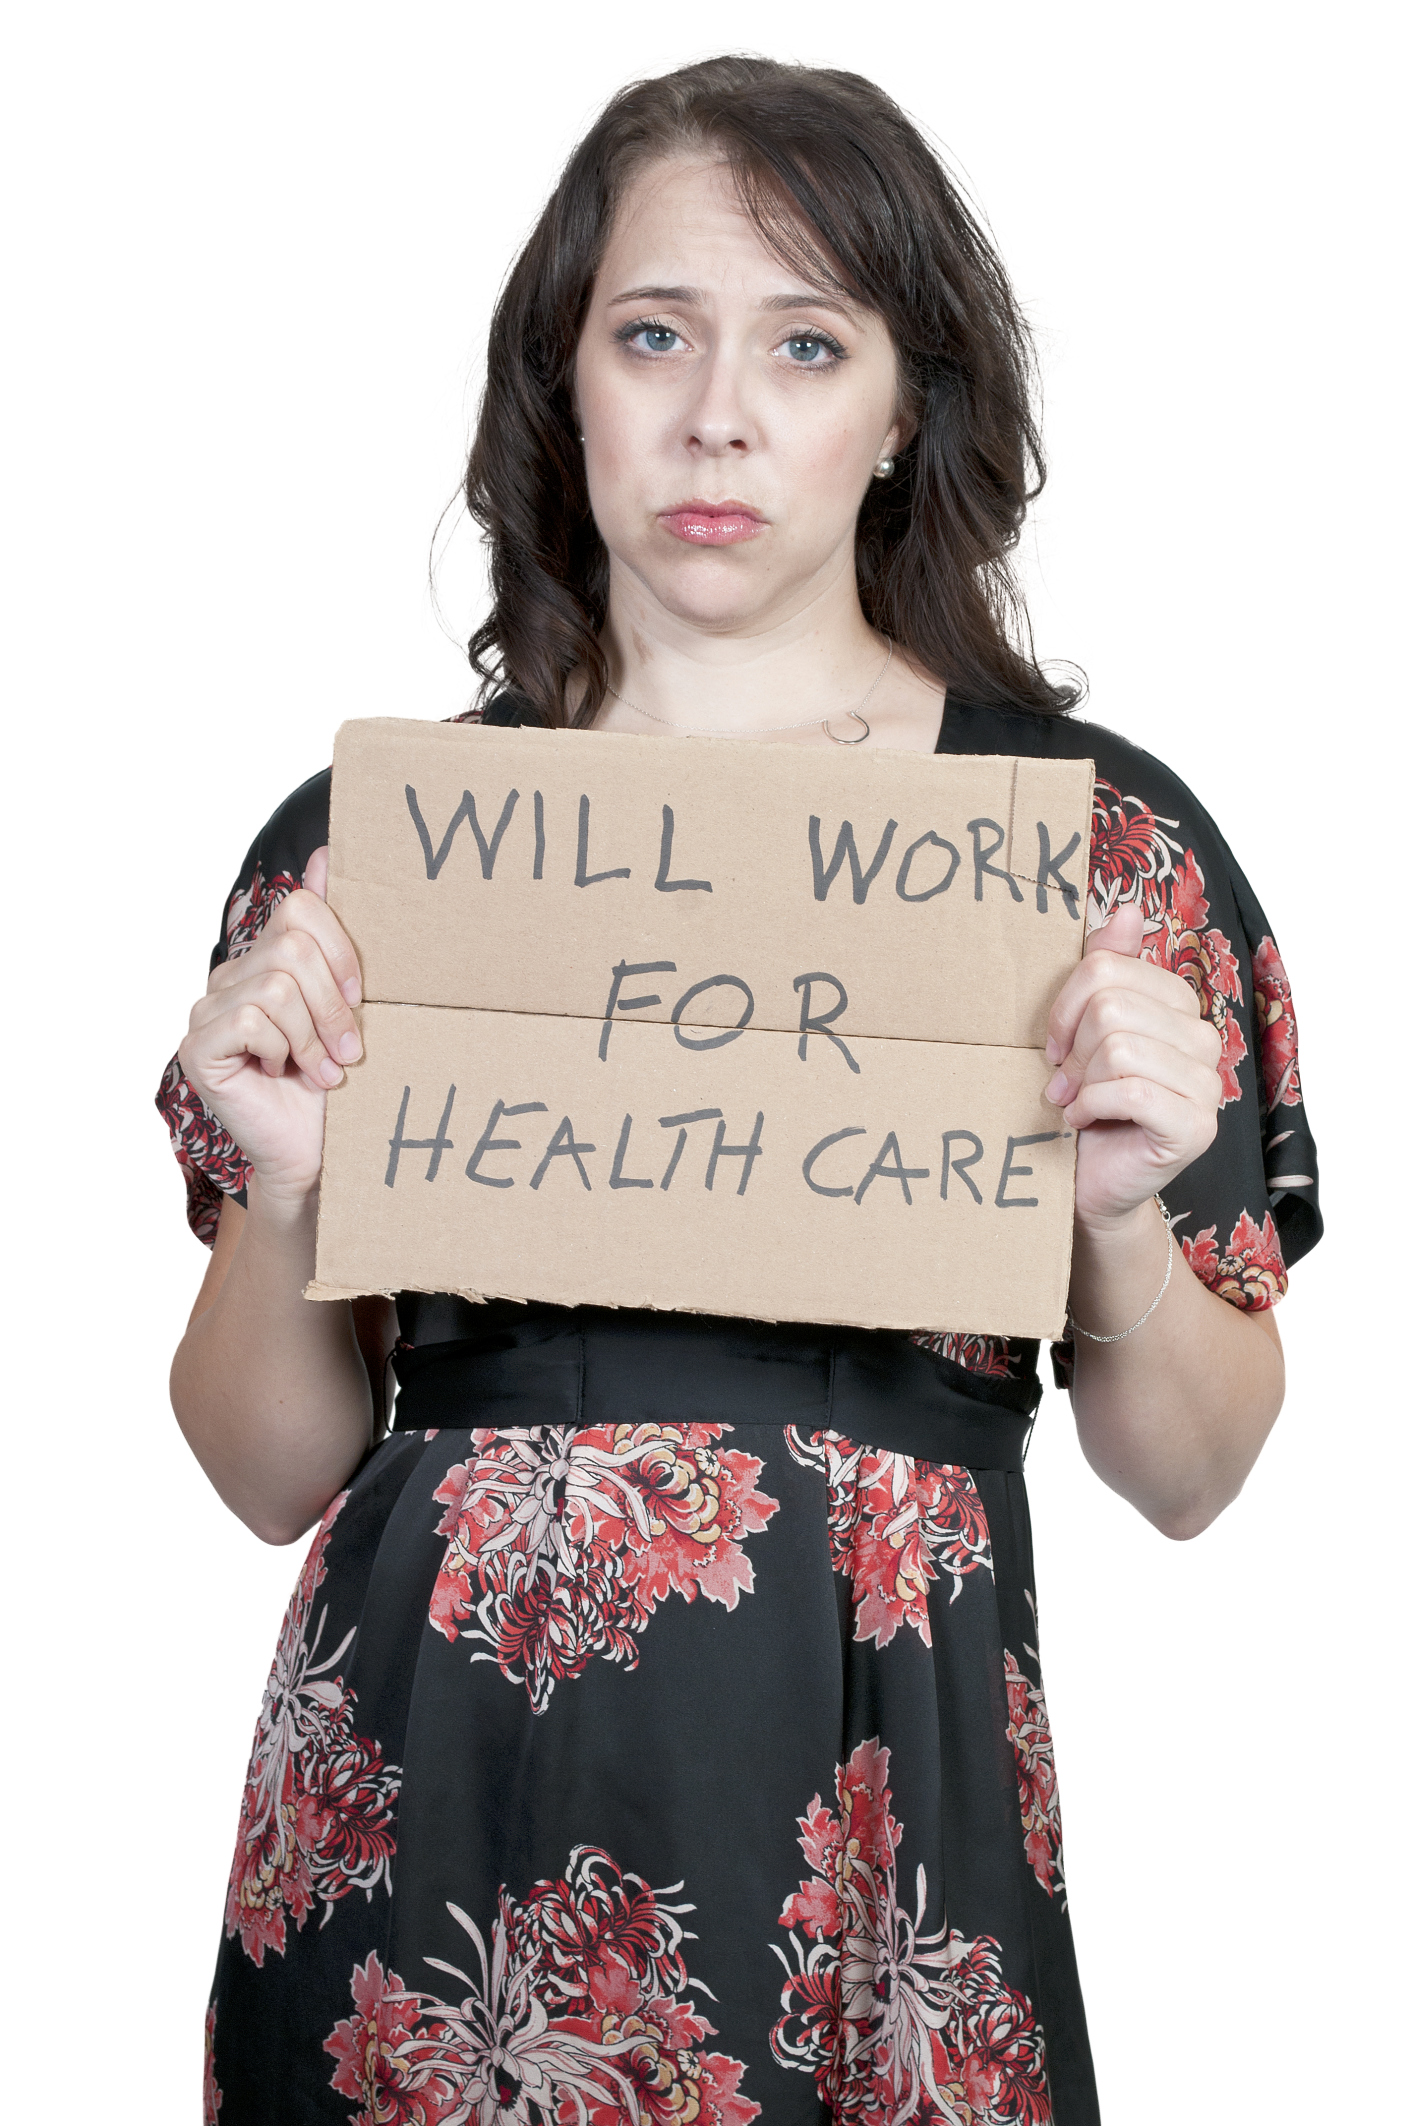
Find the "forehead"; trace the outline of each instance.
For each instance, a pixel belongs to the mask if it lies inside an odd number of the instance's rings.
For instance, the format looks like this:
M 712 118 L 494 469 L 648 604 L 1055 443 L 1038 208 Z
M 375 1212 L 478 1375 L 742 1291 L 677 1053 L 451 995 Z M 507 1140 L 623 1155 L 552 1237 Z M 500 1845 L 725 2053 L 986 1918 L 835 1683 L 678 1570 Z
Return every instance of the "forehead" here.
M 610 302 L 616 291 L 630 286 L 686 284 L 703 289 L 733 283 L 804 290 L 811 282 L 776 256 L 742 206 L 731 169 L 722 159 L 684 154 L 652 161 L 637 172 L 627 185 L 612 226 L 598 280 L 598 291 Z

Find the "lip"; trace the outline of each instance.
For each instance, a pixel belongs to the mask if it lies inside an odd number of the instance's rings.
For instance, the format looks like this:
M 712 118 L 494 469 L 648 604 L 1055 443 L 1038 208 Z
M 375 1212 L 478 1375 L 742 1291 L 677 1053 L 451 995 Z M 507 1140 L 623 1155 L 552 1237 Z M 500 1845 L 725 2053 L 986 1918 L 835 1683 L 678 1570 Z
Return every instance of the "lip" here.
M 747 542 L 767 528 L 766 521 L 747 505 L 733 498 L 711 503 L 696 497 L 659 514 L 659 521 L 669 533 L 688 544 L 717 546 Z

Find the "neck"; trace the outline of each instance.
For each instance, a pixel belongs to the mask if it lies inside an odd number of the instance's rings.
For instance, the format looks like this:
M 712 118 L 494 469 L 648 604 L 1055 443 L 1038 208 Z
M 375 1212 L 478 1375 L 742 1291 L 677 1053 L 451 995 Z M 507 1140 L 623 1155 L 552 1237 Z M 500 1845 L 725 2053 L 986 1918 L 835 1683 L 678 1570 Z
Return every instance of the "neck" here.
M 613 688 L 621 699 L 671 724 L 744 733 L 799 722 L 815 711 L 819 717 L 847 712 L 876 678 L 887 648 L 863 617 L 851 571 L 846 580 L 820 586 L 794 611 L 735 628 L 707 629 L 684 622 L 649 599 L 636 581 L 613 581 L 603 639 Z

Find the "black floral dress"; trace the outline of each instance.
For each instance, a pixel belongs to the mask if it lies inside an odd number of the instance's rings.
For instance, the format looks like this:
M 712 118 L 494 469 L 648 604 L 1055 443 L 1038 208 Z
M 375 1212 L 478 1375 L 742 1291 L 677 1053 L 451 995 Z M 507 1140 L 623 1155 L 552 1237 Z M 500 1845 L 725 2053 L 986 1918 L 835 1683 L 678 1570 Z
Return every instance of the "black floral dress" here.
M 205 2120 L 227 2126 L 356 2121 L 358 2126 L 772 2125 L 1090 2126 L 1099 2116 L 1070 1932 L 1055 1770 L 1040 1669 L 1023 1452 L 1040 1391 L 1035 1343 L 969 1336 L 861 1332 L 401 1296 L 394 1425 L 329 1508 L 298 1577 L 260 1715 L 244 1794 L 207 2035 Z M 1321 1230 L 1289 987 L 1262 912 L 1207 814 L 1160 763 L 1095 725 L 949 702 L 940 751 L 1090 757 L 1097 762 L 1089 922 L 1133 901 L 1144 910 L 1147 956 L 1191 981 L 1222 1038 L 1222 1106 L 1215 1144 L 1167 1192 L 1177 1234 L 1193 1270 L 1233 1306 L 1270 1307 Z M 227 904 L 215 961 L 244 952 L 327 835 L 328 773 L 297 790 L 258 836 Z M 211 1239 L 223 1195 L 241 1198 L 248 1168 L 172 1062 L 159 1093 L 199 1236 Z M 517 720 L 508 696 L 488 716 Z

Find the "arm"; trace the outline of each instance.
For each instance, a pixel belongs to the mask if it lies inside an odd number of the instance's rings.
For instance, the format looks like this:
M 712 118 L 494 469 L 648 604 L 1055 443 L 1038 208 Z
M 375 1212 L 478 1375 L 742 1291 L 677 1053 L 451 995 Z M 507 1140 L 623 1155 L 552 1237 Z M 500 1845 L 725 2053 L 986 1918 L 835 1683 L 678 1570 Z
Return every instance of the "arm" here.
M 1112 1334 L 1139 1320 L 1161 1286 L 1168 1255 L 1167 1232 L 1152 1197 L 1206 1150 L 1214 1137 L 1219 1096 L 1219 1037 L 1180 977 L 1140 961 L 1141 916 L 1128 907 L 1095 937 L 1050 1014 L 1050 1057 L 1060 1065 L 1048 1091 L 1079 1135 L 1071 1305 L 1074 1320 L 1096 1333 Z M 1096 1343 L 1076 1334 L 1073 1403 L 1082 1450 L 1096 1472 L 1168 1536 L 1180 1540 L 1200 1533 L 1238 1494 L 1280 1410 L 1285 1382 L 1280 1338 L 1270 1311 L 1246 1313 L 1208 1291 L 1176 1248 L 1167 1292 L 1146 1322 L 1122 1342 Z
M 249 1212 L 232 1200 L 223 1205 L 213 1254 L 171 1371 L 171 1400 L 185 1438 L 224 1502 L 265 1542 L 295 1542 L 319 1517 L 359 1464 L 383 1423 L 382 1378 L 393 1331 L 392 1302 L 309 1303 L 302 1290 L 313 1274 L 316 1198 L 294 1207 L 268 1202 L 252 1179 Z
M 358 1465 L 374 1437 L 375 1401 L 370 1374 L 387 1352 L 390 1305 L 374 1302 L 357 1325 L 349 1305 L 306 1302 L 301 1295 L 312 1274 L 325 1091 L 360 1048 L 350 1002 L 358 996 L 356 957 L 344 933 L 317 893 L 306 889 L 285 900 L 248 954 L 215 970 L 180 1051 L 188 1079 L 253 1162 L 248 1211 L 229 1201 L 223 1207 L 211 1262 L 171 1372 L 171 1401 L 184 1434 L 221 1497 L 264 1541 L 290 1543 L 315 1522 Z M 322 885 L 323 866 L 311 863 L 308 876 Z

